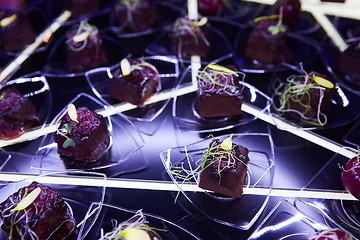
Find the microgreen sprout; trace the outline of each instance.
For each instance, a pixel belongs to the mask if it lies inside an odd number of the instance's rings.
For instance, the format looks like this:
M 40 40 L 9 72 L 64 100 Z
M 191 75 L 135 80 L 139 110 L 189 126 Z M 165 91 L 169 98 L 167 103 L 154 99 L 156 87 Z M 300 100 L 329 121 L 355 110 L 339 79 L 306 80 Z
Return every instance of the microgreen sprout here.
M 99 43 L 100 39 L 98 37 L 98 30 L 95 26 L 91 25 L 85 21 L 81 21 L 79 26 L 74 36 L 66 41 L 66 42 L 73 52 L 74 51 L 81 51 L 86 48 L 88 41 L 88 39 L 92 39 L 94 43 Z M 80 46 L 77 45 L 81 44 L 80 45 Z
M 281 6 L 280 12 L 279 19 L 276 25 L 269 26 L 269 29 L 268 27 L 269 33 L 270 31 L 272 35 L 276 35 L 280 33 L 286 32 L 286 27 L 284 25 L 282 20 L 283 16 L 283 9 Z
M 156 231 L 163 229 L 157 229 L 149 226 L 143 213 L 142 210 L 138 210 L 134 216 L 127 220 L 123 222 L 118 224 L 118 223 L 114 218 L 112 221 L 113 227 L 112 231 L 108 232 L 105 235 L 103 229 L 101 229 L 101 236 L 99 240 L 117 240 L 121 239 L 132 240 L 150 240 L 150 237 L 147 231 L 151 232 L 154 234 L 161 240 L 160 235 Z
M 9 230 L 9 239 L 14 239 L 14 236 L 17 235 L 22 239 L 29 239 L 34 240 L 39 239 L 35 232 L 31 231 L 30 223 L 31 225 L 29 213 L 27 209 L 32 203 L 33 205 L 36 198 L 37 198 L 41 191 L 40 187 L 35 188 L 34 190 L 29 193 L 28 187 L 23 187 L 25 188 L 20 189 L 17 194 L 11 195 L 8 199 L 8 203 L 4 209 L 0 210 L 0 214 L 2 219 L 7 218 L 10 220 L 3 223 L 4 227 Z M 38 214 L 38 209 L 35 204 L 35 211 L 34 215 Z M 18 227 L 19 223 L 21 223 L 21 227 Z
M 140 4 L 140 0 L 121 0 L 119 1 L 120 5 L 126 5 L 130 7 L 135 8 Z
M 241 90 L 237 84 L 239 73 L 244 77 L 244 73 L 234 71 L 224 67 L 217 64 L 212 63 L 208 65 L 202 70 L 198 71 L 197 80 L 198 78 L 199 91 L 209 92 L 224 93 L 231 95 L 239 95 Z
M 232 144 L 232 134 L 231 136 L 220 142 L 220 140 L 212 140 L 209 144 L 205 152 L 201 152 L 202 154 L 202 158 L 196 161 L 197 167 L 185 166 L 184 161 L 175 166 L 171 166 L 171 173 L 175 178 L 183 183 L 187 182 L 191 183 L 198 180 L 202 172 L 211 166 L 217 166 L 217 173 L 219 176 L 219 180 L 218 184 L 221 185 L 221 175 L 224 170 L 230 168 L 235 168 L 238 163 L 248 166 L 245 160 L 246 156 L 244 155 L 237 156 L 235 149 L 239 144 Z M 177 200 L 179 193 L 178 193 L 175 199 L 175 201 Z
M 332 88 L 334 87 L 333 83 L 323 78 L 318 76 L 313 72 L 308 74 L 302 69 L 305 75 L 293 75 L 287 78 L 285 83 L 278 79 L 275 80 L 273 86 L 274 91 L 274 95 L 278 98 L 279 102 L 278 106 L 274 105 L 274 108 L 279 112 L 284 112 L 282 113 L 291 112 L 296 113 L 301 116 L 304 122 L 309 123 L 315 125 L 324 126 L 327 121 L 326 115 L 321 112 L 320 109 L 324 96 L 324 91 L 328 88 L 326 87 Z M 319 92 L 319 98 L 317 106 L 316 105 L 317 113 L 315 119 L 305 116 L 311 110 L 312 106 L 310 105 L 312 96 L 310 92 L 317 91 Z M 298 110 L 291 108 L 291 102 L 296 102 L 305 109 L 301 112 Z M 301 81 L 295 81 L 299 79 L 305 79 Z M 316 83 L 315 78 L 317 81 Z
M 0 21 L 0 25 L 1 27 L 5 27 L 9 25 L 16 20 L 17 16 L 17 14 L 12 14 L 11 16 L 4 18 Z
M 201 38 L 206 45 L 206 46 L 210 46 L 210 44 L 201 28 L 203 26 L 207 23 L 208 19 L 205 17 L 201 18 L 200 21 L 195 20 L 187 18 L 188 17 L 182 17 L 177 19 L 174 25 L 173 31 L 174 37 L 175 37 L 179 39 L 179 43 L 177 51 L 179 58 L 181 58 L 182 48 L 182 36 L 187 36 L 189 35 L 193 37 L 196 45 L 199 45 L 199 38 Z
M 121 71 L 123 76 L 127 76 L 127 75 L 131 74 L 132 71 L 137 70 L 142 70 L 143 67 L 148 67 L 152 69 L 153 71 L 157 73 L 156 75 L 158 75 L 158 72 L 156 68 L 152 65 L 151 64 L 146 62 L 143 60 L 139 63 L 131 65 L 127 59 L 123 59 L 120 64 Z
M 63 143 L 62 147 L 65 148 L 69 147 L 69 146 L 73 147 L 77 145 L 76 144 L 75 141 L 71 138 L 67 136 L 72 130 L 74 126 L 73 124 L 69 123 L 65 123 L 61 129 L 57 128 L 57 133 L 66 138 L 66 139 Z M 71 120 L 77 123 L 78 123 L 77 115 L 77 111 L 75 105 L 73 104 L 69 104 L 67 110 L 64 114 L 68 114 Z

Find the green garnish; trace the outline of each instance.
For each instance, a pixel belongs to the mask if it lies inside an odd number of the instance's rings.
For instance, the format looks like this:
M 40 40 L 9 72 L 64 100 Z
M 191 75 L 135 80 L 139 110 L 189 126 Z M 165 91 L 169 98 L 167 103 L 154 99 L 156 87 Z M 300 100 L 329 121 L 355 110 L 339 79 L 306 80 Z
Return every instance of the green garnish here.
M 232 135 L 231 133 L 230 137 L 226 138 L 220 145 L 223 149 L 227 151 L 231 151 L 232 147 Z
M 17 14 L 12 14 L 11 16 L 4 18 L 0 21 L 0 25 L 1 27 L 5 27 L 9 25 L 16 20 L 17 16 Z
M 273 105 L 277 111 L 285 113 L 288 112 L 292 112 L 296 113 L 301 116 L 303 122 L 308 123 L 314 125 L 324 126 L 327 121 L 326 115 L 320 112 L 321 101 L 327 86 L 333 89 L 334 85 L 331 82 L 319 76 L 317 76 L 313 73 L 308 74 L 304 71 L 306 75 L 293 75 L 288 77 L 286 85 L 280 79 L 276 79 L 273 85 L 274 95 L 278 97 L 279 102 L 278 106 Z M 319 96 L 318 111 L 315 118 L 310 118 L 305 115 L 311 110 L 311 104 L 310 106 L 312 96 L 310 92 L 315 90 L 319 90 Z M 302 112 L 291 108 L 291 102 L 296 102 L 304 108 Z M 303 83 L 294 80 L 298 78 L 304 78 Z M 316 83 L 317 80 L 321 84 Z
M 81 51 L 85 48 L 86 48 L 88 41 L 89 38 L 93 39 L 95 43 L 99 43 L 100 39 L 97 37 L 99 33 L 97 27 L 91 25 L 86 21 L 81 21 L 79 26 L 74 36 L 66 41 L 67 45 L 69 46 L 71 50 L 76 52 Z M 83 43 L 79 46 L 78 47 L 79 44 L 78 43 Z M 77 43 L 77 44 L 73 44 L 73 43 Z
M 77 117 L 77 112 L 76 108 L 74 104 L 69 104 L 68 107 L 67 111 L 69 116 L 72 121 L 77 122 L 78 122 Z
M 117 240 L 121 239 L 132 240 L 150 240 L 150 235 L 146 232 L 148 231 L 152 232 L 157 238 L 161 240 L 160 236 L 155 230 L 165 231 L 167 230 L 153 228 L 148 225 L 144 215 L 140 209 L 134 216 L 127 220 L 119 224 L 117 222 L 114 218 L 112 221 L 113 223 L 113 230 L 104 234 L 103 229 L 101 229 L 101 236 L 99 240 Z
M 279 19 L 277 23 L 277 25 L 273 25 L 268 27 L 269 32 L 273 35 L 276 35 L 280 33 L 286 32 L 286 28 L 284 24 L 282 22 L 283 10 L 281 7 L 280 12 Z
M 131 73 L 131 69 L 129 61 L 125 58 L 123 59 L 122 59 L 120 64 L 121 66 L 121 71 L 123 76 L 126 76 L 130 74 Z
M 37 188 L 32 191 L 32 192 L 27 195 L 18 203 L 14 209 L 15 211 L 19 211 L 24 209 L 28 207 L 29 205 L 33 203 L 40 193 L 42 188 L 38 187 Z

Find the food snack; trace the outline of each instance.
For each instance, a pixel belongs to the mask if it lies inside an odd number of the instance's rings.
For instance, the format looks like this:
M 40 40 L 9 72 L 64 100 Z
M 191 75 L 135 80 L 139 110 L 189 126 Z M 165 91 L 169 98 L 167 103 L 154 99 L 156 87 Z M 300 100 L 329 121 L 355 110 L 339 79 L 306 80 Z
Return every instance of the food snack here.
M 60 120 L 59 126 L 54 135 L 54 140 L 58 146 L 58 153 L 62 156 L 78 161 L 91 162 L 97 161 L 107 148 L 110 140 L 110 134 L 104 117 L 90 110 L 86 107 L 76 109 L 74 105 L 70 104 L 64 115 Z
M 221 194 L 240 198 L 243 193 L 243 187 L 247 173 L 247 165 L 249 161 L 248 153 L 249 153 L 248 149 L 238 144 L 232 143 L 232 136 L 222 141 L 218 139 L 212 140 L 209 145 L 207 151 L 206 151 L 202 160 L 199 187 L 208 190 Z
M 343 185 L 346 190 L 356 198 L 360 200 L 360 183 L 358 179 L 359 179 L 360 173 L 360 155 L 359 155 L 350 159 L 343 167 L 342 174 L 341 173 L 342 183 Z
M 116 11 L 119 23 L 119 25 L 132 32 L 139 32 L 144 31 L 148 29 L 156 23 L 158 17 L 157 13 L 156 6 L 151 0 L 119 0 L 116 6 Z
M 225 6 L 229 7 L 230 5 L 229 0 L 199 0 L 199 10 L 201 14 L 206 15 L 214 15 L 221 12 Z
M 324 230 L 320 232 L 318 232 L 315 236 L 310 239 L 313 240 L 335 240 L 333 239 L 340 240 L 351 240 L 353 239 L 351 235 L 343 230 L 339 229 L 331 229 L 329 230 Z
M 113 230 L 104 234 L 102 230 L 100 240 L 116 240 L 120 239 L 129 240 L 133 239 L 150 240 L 161 240 L 161 238 L 155 230 L 148 225 L 145 217 L 141 210 L 138 210 L 134 216 L 129 219 L 114 226 Z
M 66 34 L 66 44 L 68 63 L 69 68 L 70 72 L 78 72 L 86 70 L 95 67 L 106 65 L 108 61 L 107 60 L 106 54 L 102 46 L 102 41 L 97 28 L 94 26 L 89 24 L 85 21 L 82 21 L 79 26 L 75 29 L 69 30 Z
M 92 14 L 98 11 L 99 7 L 99 5 L 98 0 L 63 0 L 64 8 L 72 12 L 72 16 L 76 18 L 87 15 Z
M 18 52 L 24 49 L 28 45 L 35 41 L 36 35 L 26 15 L 12 11 L 8 10 L 0 10 L 0 50 L 8 52 Z
M 198 103 L 199 115 L 202 117 L 217 117 L 232 116 L 241 114 L 241 108 L 243 96 L 239 76 L 240 73 L 225 67 L 215 64 L 208 64 L 205 68 L 200 70 L 197 77 L 198 87 L 197 96 L 198 94 Z
M 25 131 L 39 122 L 39 118 L 36 113 L 35 107 L 33 105 L 28 99 L 23 97 L 21 93 L 16 89 L 12 87 L 8 87 L 0 90 L 0 139 L 4 140 L 9 139 L 15 138 L 21 135 Z
M 301 12 L 301 4 L 300 0 L 277 0 L 273 6 L 275 14 L 280 15 L 282 12 L 283 22 L 289 25 L 293 23 L 299 16 Z
M 287 62 L 291 59 L 291 55 L 287 47 L 285 42 L 286 36 L 289 30 L 287 26 L 282 23 L 282 17 L 278 15 L 259 17 L 254 20 L 255 24 L 255 27 L 248 38 L 247 47 L 245 52 L 245 56 L 255 61 L 266 64 L 271 64 L 283 62 Z
M 121 62 L 121 68 L 118 68 L 113 75 L 110 81 L 110 90 L 109 92 L 112 97 L 120 101 L 124 101 L 138 106 L 143 105 L 145 101 L 151 97 L 155 92 L 161 88 L 159 74 L 156 68 L 152 65 L 142 60 L 136 59 L 123 59 Z
M 21 8 L 25 5 L 25 0 L 0 0 L 0 5 L 1 9 L 4 9 L 17 10 Z
M 177 19 L 174 25 L 173 32 L 173 44 L 175 53 L 180 59 L 185 58 L 189 58 L 193 55 L 197 55 L 202 57 L 206 56 L 209 50 L 210 44 L 207 38 L 206 29 L 205 25 L 207 22 L 207 18 L 203 18 L 199 21 L 190 19 L 186 17 L 182 17 Z
M 360 67 L 359 69 L 360 61 L 360 41 L 359 39 L 355 39 L 349 46 L 348 48 L 343 51 L 340 57 L 340 60 L 339 67 L 342 72 L 345 76 L 349 78 L 353 81 L 358 81 L 356 82 L 360 83 Z
M 24 239 L 36 239 L 40 240 L 53 239 L 63 239 L 70 235 L 75 227 L 75 220 L 72 215 L 72 211 L 70 207 L 61 197 L 54 188 L 33 181 L 29 186 L 21 188 L 15 193 L 8 197 L 5 201 L 0 204 L 0 209 L 2 224 L 1 229 L 9 235 L 9 239 L 17 240 Z
M 336 91 L 334 83 L 330 81 L 326 75 L 315 72 L 303 75 L 293 75 L 288 77 L 286 83 L 281 82 L 276 86 L 274 88 L 275 102 L 276 100 L 275 109 L 281 113 L 294 113 L 301 117 L 302 121 L 315 125 L 319 125 L 322 126 L 326 124 L 327 119 L 325 114 L 323 113 L 329 105 L 333 96 L 334 96 Z

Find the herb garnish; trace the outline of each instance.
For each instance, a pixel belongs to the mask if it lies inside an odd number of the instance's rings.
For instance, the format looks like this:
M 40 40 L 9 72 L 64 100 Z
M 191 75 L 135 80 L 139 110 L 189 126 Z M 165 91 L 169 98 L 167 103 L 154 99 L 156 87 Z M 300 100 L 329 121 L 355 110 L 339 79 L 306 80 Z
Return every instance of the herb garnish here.
M 1 27 L 5 27 L 9 25 L 16 20 L 17 16 L 17 14 L 12 14 L 11 16 L 4 18 L 0 21 L 0 25 Z
M 238 86 L 238 84 L 234 81 L 238 81 L 239 74 L 241 74 L 244 78 L 244 74 L 242 72 L 234 71 L 225 67 L 219 65 L 214 63 L 210 63 L 210 64 L 206 66 L 203 70 L 198 71 L 197 80 L 198 78 L 198 86 L 199 84 L 198 90 L 206 92 L 211 92 L 215 91 L 217 93 L 223 92 L 229 95 L 238 95 L 241 90 Z
M 99 43 L 100 39 L 97 37 L 99 33 L 97 27 L 91 25 L 86 21 L 81 21 L 77 31 L 74 36 L 66 41 L 71 50 L 76 52 L 81 51 L 85 48 L 86 48 L 88 41 L 89 38 L 93 40 L 95 43 Z M 80 46 L 78 46 L 80 42 L 81 43 Z
M 63 126 L 63 128 L 61 130 L 57 129 L 57 133 L 66 138 L 66 139 L 61 147 L 66 148 L 70 146 L 72 147 L 76 146 L 76 145 L 75 141 L 71 138 L 67 136 L 72 130 L 74 126 L 70 123 L 65 123 Z M 65 111 L 65 115 L 67 113 L 72 121 L 78 123 L 77 116 L 77 112 L 76 108 L 74 104 L 69 104 L 66 113 Z
M 232 139 L 233 133 L 228 138 L 224 139 L 219 145 L 216 140 L 212 140 L 209 144 L 207 149 L 205 152 L 201 152 L 202 156 L 198 165 L 194 169 L 192 166 L 186 167 L 183 161 L 178 166 L 171 166 L 171 172 L 175 177 L 175 179 L 180 179 L 183 185 L 186 182 L 193 183 L 191 182 L 196 181 L 199 179 L 201 172 L 205 170 L 214 164 L 217 164 L 217 172 L 219 176 L 219 180 L 218 184 L 221 185 L 221 173 L 227 168 L 231 168 L 235 167 L 238 162 L 246 166 L 247 166 L 244 155 L 236 156 L 235 149 L 240 144 L 233 144 Z M 175 199 L 175 203 L 179 195 L 179 191 Z
M 334 84 L 327 80 L 317 75 L 312 71 L 309 75 L 302 69 L 305 75 L 293 75 L 287 78 L 285 84 L 279 79 L 275 79 L 273 86 L 274 91 L 274 95 L 278 98 L 279 104 L 278 106 L 274 105 L 275 109 L 279 112 L 293 112 L 299 114 L 304 121 L 311 124 L 315 125 L 324 126 L 327 121 L 326 115 L 321 112 L 320 109 L 324 95 L 324 91 L 328 88 L 334 88 Z M 310 91 L 313 91 L 316 90 L 319 92 L 319 102 L 318 102 L 316 118 L 312 118 L 305 116 L 311 109 L 311 95 Z M 299 103 L 304 109 L 302 112 L 294 109 L 290 108 L 290 103 L 291 101 Z M 304 81 L 300 82 L 295 80 L 304 78 Z
M 113 230 L 104 234 L 104 230 L 101 228 L 101 236 L 99 240 L 116 240 L 120 239 L 133 240 L 141 239 L 142 240 L 150 240 L 150 235 L 146 232 L 149 231 L 156 235 L 156 237 L 161 240 L 160 235 L 154 230 L 159 230 L 164 231 L 164 230 L 151 227 L 147 224 L 146 219 L 142 211 L 143 210 L 138 210 L 134 216 L 127 220 L 119 224 L 117 222 L 114 218 L 112 221 L 113 225 Z

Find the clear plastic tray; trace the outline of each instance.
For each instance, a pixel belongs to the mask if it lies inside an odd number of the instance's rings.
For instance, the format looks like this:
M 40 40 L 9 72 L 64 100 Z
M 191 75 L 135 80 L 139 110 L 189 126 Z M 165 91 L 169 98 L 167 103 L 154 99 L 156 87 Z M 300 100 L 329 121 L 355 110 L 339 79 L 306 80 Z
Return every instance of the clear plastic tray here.
M 341 175 L 343 167 L 349 159 L 339 154 L 335 154 L 315 176 L 309 182 L 302 190 L 317 190 L 324 191 L 324 198 L 313 198 L 309 199 L 303 198 L 298 198 L 302 203 L 311 207 L 322 214 L 328 221 L 338 225 L 342 228 L 352 233 L 355 237 L 360 238 L 360 204 L 358 200 L 355 201 L 349 200 L 325 198 L 326 191 L 330 192 L 335 191 L 341 193 L 347 193 L 342 184 Z
M 123 208 L 115 205 L 94 203 L 90 207 L 84 220 L 86 224 L 87 221 L 93 222 L 93 211 L 101 211 L 100 216 L 95 224 L 93 228 L 87 236 L 86 232 L 80 231 L 80 235 L 82 239 L 86 237 L 92 236 L 92 239 L 98 239 L 100 236 L 100 230 L 102 229 L 105 233 L 112 230 L 114 221 L 120 223 L 127 220 L 135 215 L 137 211 Z M 194 235 L 190 232 L 181 226 L 162 217 L 152 214 L 143 212 L 148 226 L 156 228 L 155 232 L 159 234 L 162 239 L 200 239 Z
M 229 117 L 207 118 L 202 118 L 198 113 L 196 85 L 194 86 L 193 91 L 183 95 L 179 95 L 175 94 L 173 101 L 173 109 L 172 114 L 177 128 L 181 131 L 187 131 L 203 133 L 207 133 L 229 129 L 246 124 L 257 119 L 257 117 L 243 111 L 241 115 Z M 271 99 L 259 90 L 244 81 L 241 82 L 243 94 L 243 103 L 251 104 L 253 106 L 263 112 L 267 111 L 271 104 Z M 175 91 L 178 92 L 185 87 L 190 88 L 192 84 L 191 70 L 189 66 L 184 72 L 180 79 Z
M 222 61 L 226 59 L 230 59 L 233 55 L 232 47 L 225 35 L 217 29 L 213 27 L 209 23 L 205 26 L 207 26 L 207 39 L 210 44 L 209 52 L 205 57 L 201 58 L 202 64 L 207 64 L 211 62 L 218 62 Z M 146 47 L 145 52 L 150 55 L 157 55 L 178 56 L 177 52 L 173 48 L 172 29 L 172 25 L 162 32 L 157 39 Z M 190 64 L 190 59 L 179 57 L 178 59 L 180 63 Z
M 39 73 L 36 72 L 19 78 L 7 81 L 2 87 L 13 87 L 17 89 L 26 98 L 34 105 L 37 114 L 39 118 L 40 122 L 31 128 L 33 129 L 42 129 L 48 121 L 52 105 L 52 97 L 49 85 L 45 77 Z M 7 145 L 13 141 L 17 142 L 16 139 L 11 139 L 9 140 L 0 140 L 0 143 Z M 25 140 L 29 141 L 39 137 L 31 135 L 30 137 Z
M 85 75 L 88 82 L 91 88 L 95 95 L 107 105 L 114 105 L 119 104 L 119 101 L 113 98 L 109 94 L 109 83 L 115 70 L 119 68 L 121 64 L 117 64 L 117 65 L 110 68 L 98 68 L 88 71 Z M 140 58 L 156 67 L 159 72 L 161 83 L 161 90 L 156 94 L 161 94 L 161 91 L 171 92 L 176 83 L 177 79 L 179 75 L 179 68 L 177 59 L 173 57 L 159 56 L 149 56 Z M 131 109 L 124 112 L 123 113 L 131 119 L 134 120 L 150 122 L 154 120 L 163 110 L 171 99 L 171 94 L 169 97 L 163 100 L 140 107 L 135 106 Z
M 268 72 L 281 71 L 286 69 L 285 65 L 279 64 L 264 64 L 259 62 L 255 62 L 251 59 L 248 58 L 245 54 L 247 46 L 248 39 L 253 28 L 249 27 L 247 28 L 243 28 L 238 34 L 235 39 L 234 54 L 235 60 L 241 71 L 252 73 L 264 73 Z M 317 43 L 313 40 L 309 38 L 293 33 L 288 33 L 286 40 L 286 46 L 288 47 L 291 57 L 289 64 L 295 65 L 301 63 L 305 66 L 313 60 L 318 56 L 319 56 L 320 48 Z
M 340 87 L 339 85 L 335 84 L 336 91 L 335 95 L 326 110 L 323 112 L 326 116 L 327 120 L 325 126 L 318 126 L 304 122 L 301 117 L 292 113 L 285 114 L 278 112 L 272 105 L 271 110 L 271 116 L 273 116 L 275 125 L 280 129 L 294 129 L 298 128 L 310 130 L 313 129 L 326 129 L 338 127 L 349 123 L 356 119 L 360 114 L 359 110 L 360 108 L 360 101 L 356 95 Z M 282 71 L 275 72 L 272 79 L 269 83 L 269 91 L 268 95 L 273 98 L 273 105 L 276 101 L 276 97 L 272 88 L 274 81 L 280 80 L 285 83 L 287 78 L 293 75 L 304 75 L 304 73 L 297 67 L 289 65 L 286 65 L 286 69 Z M 285 126 L 279 123 L 276 119 L 280 119 L 284 121 L 289 124 Z M 330 78 L 333 76 L 328 73 L 323 72 L 323 74 L 327 74 Z M 306 71 L 309 73 L 312 71 Z
M 314 219 L 310 218 L 297 208 L 286 200 L 282 200 L 276 205 L 257 228 L 254 232 L 249 238 L 249 240 L 259 239 L 275 239 L 308 240 L 312 238 L 316 233 L 324 230 L 328 230 L 334 228 L 333 225 L 329 225 L 322 221 L 318 222 L 314 221 Z
M 97 173 L 87 173 L 78 171 L 68 172 L 57 172 L 31 177 L 20 175 L 16 179 L 20 179 L 22 180 L 7 181 L 3 178 L 0 185 L 1 197 L 0 202 L 2 202 L 10 195 L 16 192 L 19 188 L 27 186 L 34 181 L 50 186 L 56 189 L 60 196 L 71 206 L 76 223 L 76 227 L 73 234 L 68 239 L 75 240 L 84 239 L 77 235 L 77 234 L 81 227 L 82 232 L 89 232 L 101 210 L 96 208 L 93 213 L 94 217 L 91 221 L 83 222 L 82 221 L 86 215 L 89 207 L 92 203 L 103 203 L 105 195 L 105 183 L 106 179 L 105 175 Z M 76 180 L 83 181 L 84 178 L 95 178 L 100 183 L 95 186 L 80 184 Z M 8 239 L 8 236 L 2 230 L 0 234 L 0 239 Z M 67 181 L 66 177 L 72 177 L 74 180 Z
M 198 165 L 211 140 L 211 138 L 206 139 L 181 147 L 177 147 L 166 150 L 160 153 L 161 160 L 170 178 L 178 187 L 180 192 L 196 207 L 205 215 L 214 221 L 226 225 L 245 230 L 249 229 L 262 213 L 268 201 L 273 182 L 274 166 L 274 151 L 272 139 L 269 134 L 255 133 L 247 134 L 233 134 L 232 139 L 234 143 L 244 145 L 249 151 L 249 159 L 247 176 L 244 186 L 244 194 L 241 198 L 227 197 L 221 197 L 210 192 L 204 191 L 199 192 L 185 191 L 182 189 L 183 179 L 179 179 L 172 170 L 174 166 L 181 166 L 187 170 L 183 173 L 188 175 L 189 181 L 193 184 L 198 184 L 197 174 L 191 173 L 191 169 L 195 169 Z M 246 194 L 246 191 L 256 187 L 263 188 L 265 194 L 254 196 L 256 195 Z M 225 135 L 217 138 L 224 139 L 230 135 Z M 248 211 L 251 207 L 252 211 Z
M 56 131 L 57 123 L 65 111 L 67 111 L 67 106 L 57 115 L 48 127 L 48 131 L 41 141 L 39 148 L 32 160 L 31 165 L 32 168 L 47 170 L 57 170 L 57 171 L 74 169 L 89 170 L 93 170 L 107 168 L 124 164 L 126 160 L 140 149 L 144 144 L 142 136 L 131 122 L 125 117 L 119 114 L 108 116 L 106 116 L 112 112 L 99 101 L 87 94 L 81 93 L 69 103 L 73 103 L 78 108 L 85 106 L 93 111 L 97 110 L 99 114 L 103 115 L 105 117 L 111 137 L 109 145 L 107 149 L 103 154 L 98 161 L 91 163 L 85 163 L 60 157 L 57 151 L 57 145 L 53 139 L 54 131 Z
M 90 69 L 85 69 L 81 71 L 77 72 L 71 72 L 68 67 L 67 54 L 65 39 L 65 35 L 61 35 L 58 39 L 54 44 L 50 50 L 45 64 L 42 70 L 43 74 L 50 77 L 57 78 L 67 78 L 80 76 L 84 76 L 85 72 Z M 115 39 L 107 35 L 100 34 L 102 41 L 102 46 L 105 52 L 108 62 L 108 66 L 112 66 L 117 64 L 124 58 L 129 56 L 130 52 Z

